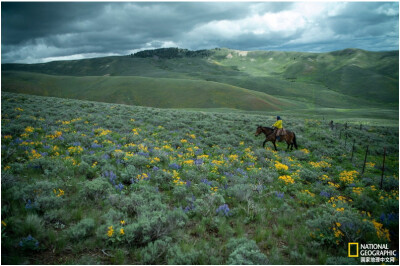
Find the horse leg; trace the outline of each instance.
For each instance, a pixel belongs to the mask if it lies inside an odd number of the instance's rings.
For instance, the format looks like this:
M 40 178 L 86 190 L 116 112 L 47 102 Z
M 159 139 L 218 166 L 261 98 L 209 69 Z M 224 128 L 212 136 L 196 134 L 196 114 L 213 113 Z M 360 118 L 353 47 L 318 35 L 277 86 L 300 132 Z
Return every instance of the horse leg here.
M 275 149 L 275 151 L 277 151 L 277 147 L 276 146 L 275 141 L 272 141 Z
M 266 139 L 263 143 L 263 148 L 265 148 L 265 145 L 267 141 Z

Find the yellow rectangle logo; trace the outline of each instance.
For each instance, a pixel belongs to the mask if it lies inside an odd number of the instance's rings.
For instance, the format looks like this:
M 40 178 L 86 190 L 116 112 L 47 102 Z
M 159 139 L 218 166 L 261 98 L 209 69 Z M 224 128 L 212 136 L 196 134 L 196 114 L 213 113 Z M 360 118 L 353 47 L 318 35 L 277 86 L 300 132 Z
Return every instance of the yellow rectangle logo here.
M 359 244 L 357 243 L 348 243 L 348 257 L 359 257 Z

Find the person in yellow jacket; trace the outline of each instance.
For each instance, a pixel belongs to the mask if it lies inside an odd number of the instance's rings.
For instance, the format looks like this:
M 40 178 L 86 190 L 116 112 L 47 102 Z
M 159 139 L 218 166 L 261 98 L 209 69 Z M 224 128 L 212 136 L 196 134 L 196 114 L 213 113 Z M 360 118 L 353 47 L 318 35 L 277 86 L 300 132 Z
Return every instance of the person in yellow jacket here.
M 276 140 L 280 141 L 280 136 L 285 135 L 286 132 L 285 131 L 283 127 L 282 120 L 279 115 L 278 117 L 277 115 L 277 121 L 271 126 L 275 128 L 273 134 L 275 134 L 276 138 Z

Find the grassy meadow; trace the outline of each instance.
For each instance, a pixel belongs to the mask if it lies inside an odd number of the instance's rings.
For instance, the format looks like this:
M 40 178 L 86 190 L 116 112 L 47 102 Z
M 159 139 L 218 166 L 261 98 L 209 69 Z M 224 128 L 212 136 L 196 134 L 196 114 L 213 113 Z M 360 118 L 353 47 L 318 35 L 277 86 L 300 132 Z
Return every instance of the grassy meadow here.
M 263 136 L 254 136 L 257 125 L 271 126 L 277 113 L 272 109 L 268 112 L 250 112 L 215 109 L 201 110 L 166 109 L 19 94 L 2 91 L 1 102 L 1 170 L 1 202 L 2 264 L 360 264 L 359 258 L 348 258 L 347 247 L 349 242 L 388 244 L 389 248 L 398 250 L 399 236 L 399 165 L 398 112 L 376 108 L 355 110 L 321 107 L 301 111 L 289 110 L 280 112 L 286 128 L 295 132 L 299 149 L 285 152 L 286 144 L 279 143 L 277 153 L 270 142 L 262 149 Z M 380 188 L 384 146 L 386 154 L 383 183 Z M 335 126 L 332 130 L 327 123 L 334 119 Z M 369 150 L 365 166 L 364 161 L 367 145 Z

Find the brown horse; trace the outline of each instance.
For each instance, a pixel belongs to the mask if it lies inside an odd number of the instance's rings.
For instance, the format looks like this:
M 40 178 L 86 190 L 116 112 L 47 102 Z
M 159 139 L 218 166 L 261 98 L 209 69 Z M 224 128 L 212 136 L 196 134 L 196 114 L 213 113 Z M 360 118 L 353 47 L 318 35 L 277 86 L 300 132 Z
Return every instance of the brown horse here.
M 273 128 L 258 126 L 256 131 L 255 136 L 257 136 L 262 133 L 264 133 L 266 137 L 265 141 L 263 143 L 263 147 L 265 147 L 265 143 L 268 141 L 272 142 L 276 151 L 277 151 L 276 142 L 276 138 L 275 134 L 271 134 L 275 131 L 274 130 Z M 293 144 L 297 150 L 296 136 L 294 132 L 287 130 L 286 131 L 286 135 L 280 136 L 280 138 L 279 142 L 281 142 L 285 140 L 287 144 L 287 150 L 288 150 L 290 145 L 290 150 L 293 150 Z

